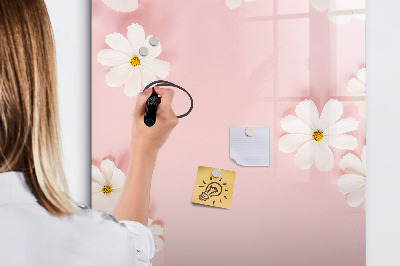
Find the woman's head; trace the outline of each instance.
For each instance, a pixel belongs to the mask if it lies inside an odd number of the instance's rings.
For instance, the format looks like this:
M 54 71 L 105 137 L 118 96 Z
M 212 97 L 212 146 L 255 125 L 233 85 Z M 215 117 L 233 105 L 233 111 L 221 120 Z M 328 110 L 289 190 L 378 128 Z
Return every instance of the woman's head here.
M 63 215 L 73 213 L 75 206 L 69 195 L 62 162 L 62 152 L 60 140 L 55 53 L 54 41 L 51 24 L 44 0 L 0 0 L 0 7 L 0 157 L 0 172 L 13 171 L 20 171 L 24 173 L 28 184 L 41 205 L 50 213 L 56 215 Z M 64 191 L 60 190 L 62 185 Z

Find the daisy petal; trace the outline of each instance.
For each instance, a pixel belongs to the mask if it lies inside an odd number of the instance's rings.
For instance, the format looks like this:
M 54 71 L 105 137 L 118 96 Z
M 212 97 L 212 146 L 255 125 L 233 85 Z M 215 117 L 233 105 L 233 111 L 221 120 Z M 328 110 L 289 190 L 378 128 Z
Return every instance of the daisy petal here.
M 92 194 L 101 193 L 102 193 L 101 190 L 103 186 L 103 185 L 100 184 L 96 182 L 92 182 L 92 188 L 91 186 L 92 192 Z
M 342 194 L 347 194 L 353 191 L 359 190 L 360 189 L 365 186 L 366 177 L 354 174 L 345 174 L 340 177 L 337 183 L 338 189 Z
M 365 144 L 362 149 L 362 151 L 361 160 L 364 165 L 366 164 L 366 155 L 367 149 Z
M 235 9 L 239 7 L 240 7 L 241 3 L 241 0 L 225 0 L 227 6 L 231 9 Z
M 359 96 L 365 95 L 366 91 L 366 85 L 360 81 L 360 80 L 356 78 L 352 78 L 348 83 L 348 87 L 347 87 L 349 91 L 352 95 Z
M 124 64 L 118 65 L 114 67 L 106 74 L 105 79 L 106 82 L 108 86 L 113 87 L 119 87 L 126 83 L 130 77 L 132 73 L 133 66 L 129 63 Z
M 325 143 L 332 147 L 340 149 L 344 149 L 353 150 L 358 146 L 357 138 L 354 137 L 354 136 L 343 134 L 339 135 L 324 136 L 323 141 Z
M 362 163 L 362 167 L 364 175 L 366 175 L 366 145 L 364 145 L 362 151 L 361 159 Z
M 357 104 L 359 108 L 359 112 L 358 112 L 361 117 L 366 118 L 366 101 L 360 101 L 355 103 Z
M 107 195 L 103 193 L 96 193 L 92 195 L 92 209 L 95 210 L 102 210 L 106 212 L 107 213 L 112 213 L 118 199 L 119 195 L 118 193 L 113 192 Z
M 346 0 L 336 0 L 336 5 L 342 10 L 349 10 L 364 9 L 366 4 L 365 1 L 366 0 L 354 0 L 350 1 Z
M 314 144 L 312 141 L 308 141 L 299 148 L 295 156 L 295 163 L 302 169 L 308 169 L 313 165 L 314 161 Z
M 99 210 L 104 208 L 104 207 L 108 208 L 107 199 L 106 199 L 104 194 L 102 193 L 96 193 L 92 194 L 92 209 L 95 210 Z
M 352 14 L 347 15 L 339 14 L 337 13 L 341 11 L 333 9 L 332 9 L 328 12 L 328 17 L 333 23 L 340 24 L 344 24 L 348 23 L 351 19 L 352 18 Z
M 363 166 L 361 161 L 356 155 L 349 153 L 342 158 L 340 162 L 340 168 L 345 172 L 349 174 L 365 175 L 365 173 L 363 169 Z
M 359 190 L 354 191 L 349 193 L 347 197 L 347 202 L 349 206 L 353 207 L 357 207 L 363 203 L 365 199 L 365 187 L 364 187 Z
M 154 74 L 162 79 L 166 78 L 169 74 L 170 70 L 170 64 L 167 62 L 162 60 L 156 59 L 152 60 L 144 61 L 142 65 L 153 72 Z
M 144 30 L 142 26 L 136 23 L 134 23 L 128 27 L 128 31 L 127 36 L 132 48 L 133 52 L 136 53 L 138 52 L 140 48 L 144 45 L 145 39 L 145 34 Z
M 114 66 L 129 62 L 131 58 L 124 53 L 111 49 L 105 49 L 100 51 L 97 55 L 97 60 L 103 65 L 110 66 Z
M 363 68 L 359 70 L 357 74 L 357 78 L 362 82 L 365 84 L 366 84 L 366 68 Z
M 323 134 L 326 135 L 335 135 L 347 133 L 353 131 L 357 129 L 359 125 L 359 123 L 355 118 L 349 117 L 350 118 L 343 119 L 337 122 L 323 131 Z
M 141 73 L 142 83 L 143 87 L 145 87 L 149 84 L 157 80 L 156 75 L 150 70 L 144 66 L 143 65 L 140 69 Z
M 112 211 L 113 211 L 118 200 L 121 193 L 121 190 L 113 190 L 110 194 L 106 195 L 108 196 L 108 199 L 112 208 L 110 212 L 108 213 L 112 213 Z
M 93 165 L 92 166 L 91 171 L 92 181 L 97 182 L 99 184 L 104 184 L 105 182 L 105 180 L 99 168 Z
M 315 9 L 319 11 L 324 11 L 328 9 L 329 8 L 329 4 L 330 0 L 310 0 L 310 2 Z
M 148 49 L 148 55 L 144 57 L 140 55 L 140 59 L 143 61 L 154 59 L 160 55 L 162 51 L 162 47 L 160 41 L 157 46 L 152 46 L 150 43 L 150 39 L 154 36 L 152 35 L 148 35 L 143 45 Z
M 162 235 L 164 233 L 164 229 L 159 225 L 151 225 L 150 227 L 149 225 L 150 230 L 151 230 L 153 235 Z
M 115 189 L 119 189 L 123 187 L 124 183 L 126 178 L 125 175 L 119 168 L 115 167 L 113 171 L 111 180 L 112 188 Z
M 361 20 L 366 20 L 366 14 L 354 14 L 353 12 L 353 15 L 356 19 Z
M 114 33 L 107 35 L 105 41 L 111 48 L 117 51 L 124 53 L 129 57 L 132 58 L 133 56 L 133 51 L 131 46 L 129 42 L 122 34 L 118 33 Z
M 162 238 L 158 236 L 154 236 L 153 238 L 154 238 L 155 247 L 155 251 L 160 251 L 163 247 L 163 240 Z
M 289 133 L 297 133 L 313 135 L 313 131 L 311 129 L 304 121 L 297 117 L 295 116 L 289 115 L 282 119 L 280 123 L 283 129 Z
M 303 134 L 286 134 L 279 139 L 279 143 L 278 144 L 279 148 L 282 152 L 289 153 L 293 152 L 297 150 L 304 144 L 309 141 L 311 141 L 311 136 Z
M 141 72 L 139 68 L 138 67 L 134 67 L 132 71 L 132 75 L 131 76 L 127 81 L 125 85 L 124 94 L 127 96 L 134 96 L 138 94 L 141 90 Z
M 334 156 L 332 151 L 326 143 L 320 142 L 315 144 L 315 163 L 317 168 L 321 171 L 329 171 L 333 168 L 334 164 Z
M 321 113 L 319 124 L 319 129 L 323 131 L 324 131 L 329 127 L 336 123 L 339 119 L 343 113 L 343 104 L 337 100 L 331 99 L 325 105 Z
M 299 103 L 296 107 L 295 112 L 297 116 L 301 119 L 310 127 L 313 132 L 317 130 L 318 125 L 319 121 L 319 113 L 317 108 L 315 104 L 312 100 L 303 100 L 305 101 Z
M 116 11 L 123 12 L 130 12 L 136 10 L 138 7 L 138 0 L 102 0 L 105 4 L 111 8 Z
M 101 172 L 102 173 L 105 180 L 105 184 L 110 184 L 111 182 L 113 172 L 115 168 L 116 167 L 114 162 L 108 159 L 102 161 L 100 166 Z
M 150 227 L 148 226 L 152 225 L 153 221 L 151 218 L 148 218 L 148 222 L 147 226 Z

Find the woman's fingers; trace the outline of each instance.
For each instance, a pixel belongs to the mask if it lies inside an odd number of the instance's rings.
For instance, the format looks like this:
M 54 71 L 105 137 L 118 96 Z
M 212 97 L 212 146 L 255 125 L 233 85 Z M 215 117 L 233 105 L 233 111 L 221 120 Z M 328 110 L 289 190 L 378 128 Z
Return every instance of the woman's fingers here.
M 174 127 L 178 124 L 179 120 L 172 109 L 170 109 L 171 120 L 170 118 L 170 120 L 172 127 Z
M 154 89 L 157 94 L 161 97 L 161 102 L 158 107 L 157 114 L 158 117 L 174 127 L 178 124 L 178 119 L 173 111 L 171 107 L 174 96 L 174 90 L 155 87 Z M 152 93 L 152 89 L 148 89 L 143 92 L 139 93 L 133 115 L 138 118 L 142 118 L 144 115 L 147 100 Z
M 174 97 L 174 90 L 170 89 L 166 89 L 155 87 L 155 92 L 159 95 L 161 96 L 161 101 L 160 106 L 163 105 L 166 107 L 171 107 L 172 102 Z
M 149 98 L 152 92 L 151 88 L 146 90 L 138 94 L 136 105 L 133 113 L 134 115 L 139 117 L 144 116 L 145 108 L 147 99 Z
M 169 126 L 174 127 L 178 124 L 178 119 L 173 111 L 171 106 L 174 96 L 174 90 L 172 89 L 167 89 L 159 88 L 155 88 L 156 93 L 160 95 L 161 97 L 161 102 L 158 109 L 157 114 L 160 118 L 164 120 Z

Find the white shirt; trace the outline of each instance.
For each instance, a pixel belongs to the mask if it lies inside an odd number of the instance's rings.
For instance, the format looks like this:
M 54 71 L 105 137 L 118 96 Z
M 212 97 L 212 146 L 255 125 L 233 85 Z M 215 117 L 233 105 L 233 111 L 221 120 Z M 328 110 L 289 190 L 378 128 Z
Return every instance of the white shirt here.
M 82 265 L 86 266 L 95 265 L 151 265 L 155 250 L 153 237 L 149 228 L 137 222 L 131 221 L 119 221 L 113 216 L 100 211 L 94 211 L 87 207 L 80 206 L 75 214 L 70 217 L 59 218 L 51 215 L 39 204 L 27 185 L 21 172 L 10 171 L 0 174 L 0 265 L 38 265 L 42 266 L 49 265 Z

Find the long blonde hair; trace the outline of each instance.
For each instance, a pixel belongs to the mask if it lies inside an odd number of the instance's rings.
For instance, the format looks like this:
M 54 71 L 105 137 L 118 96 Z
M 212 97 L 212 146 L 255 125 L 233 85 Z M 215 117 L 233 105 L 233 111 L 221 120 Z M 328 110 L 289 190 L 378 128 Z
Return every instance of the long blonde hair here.
M 62 149 L 60 139 L 55 48 L 53 34 L 50 20 L 44 0 L 0 0 L 0 58 L 1 62 L 0 71 L 0 172 L 15 171 L 23 172 L 27 183 L 40 204 L 50 213 L 57 216 L 73 214 L 76 206 L 70 196 L 63 167 L 62 156 Z

